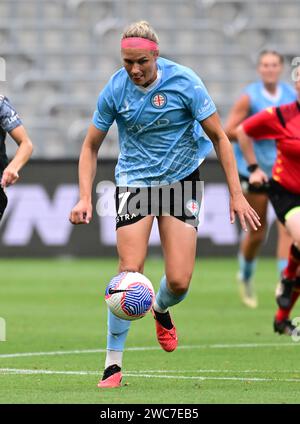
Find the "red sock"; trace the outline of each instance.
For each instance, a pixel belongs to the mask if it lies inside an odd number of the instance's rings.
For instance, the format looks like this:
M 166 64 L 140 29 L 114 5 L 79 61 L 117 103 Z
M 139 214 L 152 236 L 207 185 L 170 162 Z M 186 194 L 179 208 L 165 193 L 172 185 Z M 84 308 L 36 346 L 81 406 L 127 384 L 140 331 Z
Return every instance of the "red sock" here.
M 283 309 L 279 308 L 276 313 L 275 318 L 276 321 L 282 321 L 289 318 L 289 311 L 287 309 Z
M 296 273 L 297 269 L 300 264 L 300 252 L 298 248 L 293 244 L 292 244 L 290 249 L 288 261 L 288 264 L 283 273 L 285 277 L 289 279 L 293 279 L 296 277 Z
M 285 319 L 288 319 L 291 311 L 297 300 L 300 294 L 300 288 L 298 287 L 296 287 L 293 291 L 292 293 L 291 304 L 289 308 L 287 309 L 283 309 L 279 308 L 276 313 L 275 319 L 277 320 L 275 321 L 281 321 Z

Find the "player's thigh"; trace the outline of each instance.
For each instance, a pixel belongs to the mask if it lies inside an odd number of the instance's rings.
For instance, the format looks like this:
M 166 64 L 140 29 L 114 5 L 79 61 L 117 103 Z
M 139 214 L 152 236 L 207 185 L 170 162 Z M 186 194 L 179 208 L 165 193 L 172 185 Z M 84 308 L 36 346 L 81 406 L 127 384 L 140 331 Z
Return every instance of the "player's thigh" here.
M 294 209 L 294 213 L 289 214 L 287 215 L 285 225 L 293 241 L 297 244 L 298 248 L 300 248 L 300 207 L 298 207 Z
M 143 270 L 144 263 L 147 253 L 148 243 L 154 218 L 153 216 L 146 216 L 137 222 L 117 228 L 117 249 L 119 257 L 119 271 L 135 271 L 142 272 Z
M 257 231 L 251 229 L 251 226 L 250 229 L 250 233 L 264 232 L 266 227 L 266 223 L 268 203 L 268 198 L 267 194 L 261 193 L 251 193 L 247 192 L 246 194 L 245 192 L 245 197 L 252 208 L 256 211 L 260 218 L 261 227 L 259 227 Z
M 277 256 L 281 258 L 288 258 L 289 251 L 291 243 L 292 243 L 292 239 L 286 227 L 278 220 L 276 220 L 276 221 L 278 236 Z
M 178 286 L 183 286 L 180 288 L 187 288 L 191 279 L 195 261 L 197 238 L 197 232 L 195 228 L 172 216 L 160 216 L 158 220 L 159 229 L 162 246 L 165 262 L 165 271 L 168 282 Z

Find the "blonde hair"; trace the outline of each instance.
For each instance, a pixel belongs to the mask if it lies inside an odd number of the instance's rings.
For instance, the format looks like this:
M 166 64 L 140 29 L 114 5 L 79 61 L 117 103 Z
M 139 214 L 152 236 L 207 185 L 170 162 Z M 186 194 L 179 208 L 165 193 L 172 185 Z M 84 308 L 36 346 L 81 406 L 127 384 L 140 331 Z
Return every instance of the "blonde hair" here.
M 138 37 L 147 39 L 156 43 L 159 44 L 159 39 L 155 31 L 154 30 L 147 21 L 138 21 L 140 22 L 133 23 L 127 27 L 124 31 L 122 35 L 122 39 L 133 37 Z

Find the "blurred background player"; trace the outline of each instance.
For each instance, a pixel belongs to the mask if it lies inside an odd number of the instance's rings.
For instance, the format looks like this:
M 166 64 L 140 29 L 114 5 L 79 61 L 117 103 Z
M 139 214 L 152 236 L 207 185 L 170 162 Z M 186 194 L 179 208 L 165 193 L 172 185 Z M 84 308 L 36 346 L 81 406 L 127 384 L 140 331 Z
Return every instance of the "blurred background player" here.
M 276 139 L 277 158 L 273 168 L 269 191 L 269 197 L 273 206 L 278 219 L 286 228 L 292 239 L 289 252 L 288 264 L 283 271 L 281 281 L 277 289 L 276 297 L 279 308 L 274 319 L 274 330 L 280 334 L 298 335 L 299 331 L 289 319 L 290 312 L 299 296 L 300 292 L 300 280 L 299 276 L 300 264 L 300 137 L 300 67 L 295 85 L 298 96 L 297 101 L 281 106 L 269 108 L 244 121 L 237 131 L 239 142 L 247 163 L 252 165 L 253 171 L 248 179 L 251 185 L 259 186 L 269 181 L 269 177 L 258 165 L 256 150 L 253 146 L 252 138 L 258 146 L 262 139 Z
M 225 172 L 230 194 L 230 220 L 234 223 L 234 215 L 237 214 L 245 231 L 247 221 L 255 230 L 260 224 L 256 213 L 249 205 L 242 193 L 231 145 L 222 128 L 214 104 L 200 78 L 190 69 L 159 57 L 158 37 L 146 21 L 141 21 L 130 26 L 122 35 L 121 50 L 124 67 L 115 73 L 100 94 L 93 122 L 84 141 L 79 162 L 80 201 L 71 212 L 70 219 L 73 224 L 88 224 L 92 216 L 91 192 L 97 164 L 98 151 L 112 123 L 116 120 L 119 132 L 120 154 L 115 174 L 117 186 L 116 195 L 117 227 L 117 246 L 119 258 L 119 271 L 143 271 L 154 216 L 149 213 L 136 215 L 128 212 L 129 204 L 137 191 L 142 193 L 142 187 L 152 187 L 156 183 L 172 185 L 190 182 L 193 186 L 200 180 L 198 167 L 212 147 L 211 142 L 203 137 L 202 127 L 211 140 Z M 200 193 L 194 192 L 192 200 L 194 222 L 186 215 L 187 204 L 181 204 L 182 214 L 177 216 L 170 208 L 168 216 L 162 214 L 162 204 L 148 203 L 147 207 L 159 207 L 158 223 L 165 264 L 165 274 L 162 278 L 153 309 L 158 340 L 162 348 L 169 352 L 177 348 L 177 333 L 168 308 L 180 302 L 186 297 L 193 271 L 196 249 L 198 215 L 200 210 Z M 109 310 L 108 323 L 107 352 L 104 375 L 98 387 L 120 387 L 122 377 L 121 370 L 123 353 L 130 322 L 116 318 Z M 176 189 L 172 203 L 178 201 Z
M 0 221 L 7 205 L 7 197 L 4 190 L 7 186 L 14 184 L 19 178 L 19 172 L 29 159 L 33 149 L 32 144 L 20 119 L 16 111 L 9 101 L 5 96 L 0 95 L 0 182 Z M 13 159 L 9 162 L 6 153 L 5 140 L 7 132 L 19 146 Z
M 279 80 L 283 70 L 283 57 L 275 51 L 265 50 L 259 56 L 257 68 L 260 80 L 247 86 L 242 94 L 230 111 L 225 128 L 226 133 L 231 141 L 237 141 L 236 131 L 239 124 L 246 118 L 270 106 L 276 106 L 296 100 L 296 94 L 292 86 Z M 257 211 L 261 219 L 261 226 L 256 232 L 251 229 L 247 234 L 243 234 L 240 244 L 238 257 L 239 263 L 238 281 L 240 286 L 240 292 L 243 303 L 248 307 L 255 308 L 258 304 L 253 285 L 253 276 L 256 265 L 256 260 L 258 253 L 266 234 L 267 226 L 266 220 L 268 203 L 267 185 L 263 184 L 258 187 L 249 184 L 249 177 L 253 168 L 247 164 L 238 143 L 234 143 L 233 147 L 243 190 L 246 198 L 251 206 Z M 262 140 L 254 146 L 258 165 L 271 178 L 272 168 L 276 158 L 276 152 L 275 141 Z M 277 260 L 278 270 L 281 274 L 287 262 L 289 248 L 291 240 L 285 229 L 278 219 L 277 224 L 278 237 L 277 250 Z

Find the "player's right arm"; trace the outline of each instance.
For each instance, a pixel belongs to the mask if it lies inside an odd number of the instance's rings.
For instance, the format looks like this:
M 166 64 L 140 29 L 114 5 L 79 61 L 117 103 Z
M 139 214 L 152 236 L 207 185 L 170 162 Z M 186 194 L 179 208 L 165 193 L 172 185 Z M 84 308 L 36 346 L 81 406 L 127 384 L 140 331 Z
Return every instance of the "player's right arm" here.
M 100 93 L 98 99 L 96 109 L 93 116 L 92 124 L 90 125 L 81 150 L 79 161 L 79 187 L 80 199 L 70 213 L 70 221 L 74 224 L 88 224 L 92 217 L 92 186 L 96 174 L 98 151 L 106 135 L 116 116 L 116 111 L 114 105 L 114 100 L 112 90 L 112 78 Z
M 245 118 L 246 119 L 249 114 L 250 106 L 250 100 L 248 94 L 243 94 L 236 102 L 233 106 L 229 113 L 227 120 L 224 127 L 226 134 L 230 141 L 237 141 L 237 128 Z
M 79 160 L 79 189 L 80 199 L 79 201 L 72 210 L 70 214 L 70 222 L 75 225 L 80 224 L 88 224 L 92 217 L 92 186 L 96 174 L 98 151 L 107 133 L 97 128 L 92 123 L 89 128 L 82 147 Z
M 257 167 L 254 172 L 252 172 L 249 178 L 249 182 L 252 184 L 262 184 L 268 181 L 268 176 L 258 167 L 254 148 L 253 141 L 258 142 L 262 139 L 280 139 L 283 135 L 284 130 L 276 114 L 275 108 L 268 108 L 250 117 L 237 127 L 237 137 L 243 154 L 249 166 L 254 163 Z
M 237 129 L 237 133 L 238 141 L 244 157 L 249 165 L 255 165 L 257 168 L 250 173 L 249 180 L 250 184 L 255 185 L 260 185 L 268 182 L 268 176 L 263 170 L 258 167 L 257 160 L 253 144 L 253 139 L 248 136 L 241 123 Z

